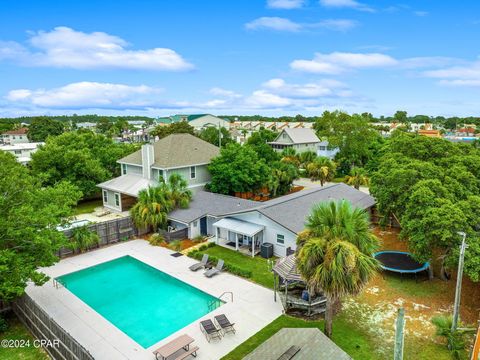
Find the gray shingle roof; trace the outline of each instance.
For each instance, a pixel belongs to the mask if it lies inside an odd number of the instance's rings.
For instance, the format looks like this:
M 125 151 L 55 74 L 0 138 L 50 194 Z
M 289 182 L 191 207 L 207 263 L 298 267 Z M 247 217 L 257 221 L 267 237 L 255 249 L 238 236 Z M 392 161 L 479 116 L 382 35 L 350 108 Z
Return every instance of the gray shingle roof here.
M 343 183 L 338 183 L 320 188 L 301 191 L 281 197 L 267 201 L 257 210 L 274 221 L 295 233 L 302 231 L 305 227 L 305 221 L 311 209 L 316 203 L 333 200 L 347 200 L 355 207 L 366 209 L 374 205 L 375 201 L 373 197 L 354 188 Z
M 322 141 L 318 137 L 313 129 L 305 128 L 286 128 L 282 130 L 290 137 L 293 142 L 297 144 L 308 143 L 316 143 Z M 273 143 L 278 143 L 282 133 L 280 133 L 277 138 Z
M 112 179 L 102 183 L 96 185 L 101 188 L 137 197 L 140 191 L 149 187 L 158 185 L 158 183 L 153 180 L 149 180 L 138 175 L 127 174 Z
M 257 202 L 220 194 L 212 193 L 201 190 L 195 193 L 188 209 L 176 209 L 169 214 L 169 218 L 180 221 L 181 222 L 188 223 L 206 215 L 218 216 L 222 216 L 226 214 L 251 209 L 258 207 L 259 203 Z
M 309 214 L 312 207 L 319 202 L 344 199 L 350 201 L 354 207 L 366 209 L 374 205 L 375 201 L 373 197 L 343 183 L 339 183 L 318 188 L 301 191 L 273 199 L 262 203 L 220 194 L 211 193 L 204 191 L 198 191 L 194 196 L 189 208 L 185 209 L 178 209 L 169 214 L 169 218 L 186 223 L 190 222 L 206 215 L 219 216 L 233 215 L 250 211 L 257 211 L 261 213 L 284 227 L 295 233 L 302 231 L 305 226 L 305 219 Z
M 155 160 L 153 166 L 165 169 L 171 168 L 188 166 L 192 165 L 209 163 L 215 157 L 219 155 L 220 149 L 213 145 L 190 134 L 172 134 L 154 143 L 154 154 Z M 141 149 L 119 160 L 119 163 L 142 164 L 141 153 Z

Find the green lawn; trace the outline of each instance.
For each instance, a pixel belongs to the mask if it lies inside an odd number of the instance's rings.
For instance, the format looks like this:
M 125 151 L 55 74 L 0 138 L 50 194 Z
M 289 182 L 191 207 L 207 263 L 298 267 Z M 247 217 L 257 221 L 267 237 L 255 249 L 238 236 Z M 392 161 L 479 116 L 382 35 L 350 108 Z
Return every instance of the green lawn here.
M 268 266 L 267 260 L 258 256 L 253 258 L 238 252 L 219 246 L 215 246 L 201 252 L 224 260 L 227 264 L 231 264 L 240 268 L 251 270 L 253 275 L 250 279 L 254 282 L 266 287 L 273 289 L 273 275 Z
M 335 343 L 356 360 L 381 360 L 381 358 L 376 356 L 374 352 L 374 345 L 370 343 L 368 336 L 358 329 L 354 328 L 340 316 L 335 319 L 334 326 L 334 330 L 333 339 Z M 319 321 L 309 321 L 285 315 L 282 315 L 236 348 L 231 352 L 222 358 L 222 360 L 240 360 L 266 340 L 281 329 L 286 327 L 291 328 L 309 328 L 316 327 L 323 331 L 323 320 Z
M 74 215 L 76 215 L 88 213 L 92 213 L 96 207 L 100 207 L 103 206 L 102 199 L 95 199 L 93 200 L 89 200 L 80 202 L 75 208 L 74 211 Z
M 46 360 L 50 359 L 42 349 L 35 348 L 32 343 L 34 339 L 20 321 L 12 314 L 6 317 L 9 324 L 9 329 L 5 332 L 0 334 L 0 340 L 8 339 L 9 340 L 30 340 L 30 346 L 21 348 L 8 348 L 0 347 L 0 359 L 5 360 Z

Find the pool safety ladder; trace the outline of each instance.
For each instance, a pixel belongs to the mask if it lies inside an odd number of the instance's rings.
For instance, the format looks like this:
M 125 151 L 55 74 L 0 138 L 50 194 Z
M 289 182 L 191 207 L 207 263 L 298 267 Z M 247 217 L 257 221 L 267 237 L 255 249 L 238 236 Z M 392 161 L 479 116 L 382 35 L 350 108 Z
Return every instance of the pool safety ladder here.
M 62 287 L 65 287 L 66 289 L 66 284 L 61 281 L 62 280 L 56 279 L 54 277 L 53 282 L 53 284 L 56 289 L 58 289 Z
M 234 299 L 233 292 L 224 292 L 218 297 L 209 301 L 208 303 L 208 307 L 209 311 L 212 311 L 217 308 L 221 305 L 223 301 L 221 300 L 223 296 L 229 294 L 231 297 L 231 302 L 233 302 L 233 297 Z

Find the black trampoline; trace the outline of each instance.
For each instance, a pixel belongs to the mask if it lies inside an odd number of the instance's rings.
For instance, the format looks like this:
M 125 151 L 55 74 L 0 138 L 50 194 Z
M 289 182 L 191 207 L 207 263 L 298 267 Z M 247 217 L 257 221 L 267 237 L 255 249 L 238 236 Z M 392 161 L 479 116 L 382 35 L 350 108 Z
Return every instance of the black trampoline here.
M 381 263 L 380 265 L 382 269 L 403 274 L 404 273 L 416 273 L 429 270 L 430 262 L 420 263 L 413 259 L 410 253 L 406 252 L 396 251 L 382 251 L 374 254 L 374 257 Z

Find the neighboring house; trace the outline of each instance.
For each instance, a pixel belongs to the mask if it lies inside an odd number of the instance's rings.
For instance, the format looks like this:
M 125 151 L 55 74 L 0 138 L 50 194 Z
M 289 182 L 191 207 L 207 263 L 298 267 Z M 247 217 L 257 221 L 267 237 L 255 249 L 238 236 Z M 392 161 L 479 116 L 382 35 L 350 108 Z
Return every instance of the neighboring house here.
M 440 131 L 438 130 L 418 130 L 418 134 L 422 136 L 438 138 L 440 138 L 442 137 Z
M 80 123 L 76 123 L 75 125 L 77 129 L 81 129 L 92 130 L 92 131 L 96 129 L 97 123 L 91 122 L 78 122 Z
M 322 140 L 318 147 L 317 154 L 319 156 L 326 157 L 330 159 L 334 159 L 337 153 L 340 151 L 339 148 L 337 148 L 329 149 L 329 145 L 328 141 L 324 140 L 323 142 Z
M 148 187 L 158 185 L 160 178 L 167 180 L 170 175 L 174 173 L 180 174 L 188 183 L 188 187 L 192 189 L 200 189 L 210 181 L 210 174 L 206 168 L 214 157 L 218 156 L 220 152 L 219 148 L 190 134 L 172 134 L 152 144 L 146 144 L 139 150 L 117 161 L 121 167 L 121 176 L 97 185 L 102 189 L 103 205 L 108 208 L 119 211 L 128 210 L 136 201 L 139 191 Z
M 269 143 L 275 151 L 281 152 L 286 148 L 292 148 L 298 153 L 309 151 L 317 153 L 318 152 L 321 141 L 318 137 L 313 129 L 303 128 L 284 128 L 280 133 L 274 141 Z
M 272 243 L 275 256 L 287 256 L 287 249 L 295 251 L 297 234 L 305 229 L 305 220 L 314 205 L 324 201 L 346 199 L 355 207 L 368 210 L 374 206 L 375 202 L 373 197 L 343 183 L 339 183 L 323 187 L 301 191 L 263 202 L 257 202 L 234 197 L 201 191 L 197 191 L 188 209 L 177 209 L 169 214 L 169 221 L 171 226 L 176 229 L 188 228 L 188 234 L 191 239 L 199 235 L 214 235 L 216 243 L 222 246 L 238 249 L 242 248 L 253 249 L 253 253 L 258 252 L 262 243 Z
M 195 130 L 199 130 L 203 129 L 207 127 L 224 127 L 228 129 L 230 128 L 230 123 L 229 121 L 210 114 L 198 114 L 184 115 L 179 114 L 168 117 L 165 117 L 156 119 L 157 124 L 165 124 L 167 125 L 184 121 L 188 122 Z
M 45 144 L 42 142 L 38 142 L 36 143 L 18 143 L 11 145 L 4 145 L 0 146 L 0 151 L 4 151 L 10 153 L 16 157 L 17 161 L 24 165 L 31 161 L 31 154 L 37 150 L 39 146 Z
M 13 130 L 5 132 L 1 135 L 2 142 L 5 144 L 12 145 L 22 143 L 28 143 L 29 141 L 27 136 L 28 128 L 24 127 L 23 127 L 16 130 Z

